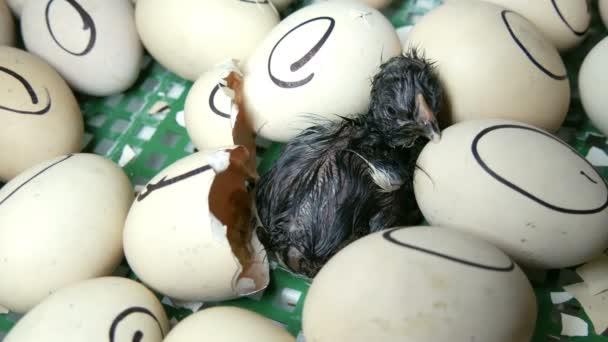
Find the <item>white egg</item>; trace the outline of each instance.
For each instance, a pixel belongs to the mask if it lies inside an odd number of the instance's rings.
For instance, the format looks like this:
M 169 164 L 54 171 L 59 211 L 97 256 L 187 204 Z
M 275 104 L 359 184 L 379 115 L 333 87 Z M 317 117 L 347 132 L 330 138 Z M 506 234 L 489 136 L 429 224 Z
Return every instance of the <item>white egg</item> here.
M 138 0 L 136 8 L 136 24 L 143 43 L 151 55 L 161 64 L 181 77 L 194 81 L 204 72 L 214 65 L 228 59 L 245 60 L 268 33 L 279 21 L 279 16 L 275 9 L 265 0 L 173 0 L 168 2 L 164 0 Z
M 177 161 L 155 176 L 140 193 L 129 212 L 124 232 L 124 248 L 126 257 L 133 271 L 146 284 L 164 295 L 183 301 L 214 301 L 230 299 L 260 291 L 267 286 L 269 279 L 266 253 L 254 234 L 249 237 L 253 255 L 248 271 L 232 251 L 241 251 L 240 247 L 232 244 L 231 239 L 239 238 L 234 231 L 230 230 L 225 220 L 221 220 L 211 208 L 213 204 L 234 219 L 240 214 L 234 204 L 239 195 L 226 188 L 220 189 L 214 194 L 213 186 L 218 178 L 233 167 L 232 154 L 242 150 L 235 148 L 198 152 Z M 224 181 L 244 188 L 245 179 L 237 176 Z
M 4 0 L 0 0 L 0 45 L 5 45 L 14 46 L 16 41 L 15 22 L 9 8 Z
M 586 38 L 591 22 L 591 14 L 586 0 L 560 0 L 540 1 L 518 0 L 485 0 L 512 10 L 522 15 L 532 22 L 539 30 L 539 31 L 553 43 L 558 50 L 563 51 L 569 50 L 577 46 Z M 469 0 L 459 0 L 462 1 L 471 1 Z
M 61 1 L 49 0 L 51 1 L 28 1 L 24 7 L 21 18 L 21 29 L 25 45 L 28 50 L 42 57 L 58 70 L 72 88 L 80 92 L 97 96 L 106 96 L 124 91 L 130 87 L 138 77 L 143 57 L 143 49 L 139 39 L 133 18 L 134 14 L 133 6 L 126 0 L 95 0 Z
M 282 328 L 269 319 L 254 312 L 236 307 L 212 307 L 214 308 L 205 309 L 187 317 L 176 325 L 165 338 L 164 342 L 179 342 L 202 341 L 225 342 L 248 341 L 281 342 L 295 342 L 295 338 Z
M 578 83 L 580 98 L 585 111 L 590 119 L 599 130 L 606 135 L 608 135 L 608 98 L 605 93 L 604 88 L 608 83 L 608 37 L 605 37 L 596 45 L 591 50 L 584 59 L 580 69 Z
M 439 228 L 423 227 L 398 227 L 366 236 L 350 244 L 331 258 L 314 279 L 305 300 L 303 312 L 303 332 L 307 341 L 324 342 L 347 341 L 419 342 L 424 341 L 442 342 L 463 341 L 529 342 L 534 331 L 537 311 L 536 299 L 532 287 L 525 275 L 513 261 L 493 245 L 464 233 Z
M 608 246 L 608 191 L 605 181 L 589 162 L 568 145 L 551 134 L 528 125 L 506 120 L 470 120 L 444 129 L 440 143 L 426 145 L 417 162 L 418 168 L 414 175 L 415 195 L 424 216 L 430 224 L 470 232 L 496 245 L 523 265 L 543 269 L 562 268 L 581 264 L 601 254 Z
M 405 45 L 419 47 L 427 58 L 436 63 L 437 71 L 446 93 L 446 106 L 439 116 L 443 126 L 469 119 L 490 118 L 510 119 L 527 123 L 554 132 L 561 126 L 567 114 L 570 102 L 570 85 L 565 66 L 556 48 L 530 22 L 520 15 L 495 4 L 483 1 L 449 1 L 432 10 L 422 17 L 409 33 Z
M 350 116 L 366 112 L 369 104 L 372 78 L 379 70 L 380 64 L 401 53 L 400 40 L 394 28 L 385 16 L 378 11 L 362 4 L 346 2 L 321 2 L 302 8 L 286 18 L 271 31 L 244 66 L 244 98 L 247 109 L 252 116 L 260 136 L 273 141 L 286 142 L 306 128 L 322 120 L 340 120 L 340 116 Z
M 111 161 L 95 154 L 71 154 L 52 159 L 32 167 L 16 177 L 0 189 L 0 262 L 0 273 L 2 277 L 0 284 L 0 305 L 18 313 L 26 312 L 51 293 L 64 286 L 82 280 L 111 274 L 122 259 L 122 231 L 129 207 L 133 198 L 132 187 L 125 173 Z
M 184 107 L 186 128 L 189 136 L 199 150 L 219 148 L 234 145 L 233 130 L 238 110 L 234 100 L 235 92 L 228 87 L 226 80 L 230 72 L 239 72 L 235 64 L 217 66 L 202 74 L 196 81 L 188 93 Z
M 170 330 L 167 317 L 161 304 L 152 292 L 140 284 L 127 278 L 111 277 L 103 277 L 79 282 L 61 289 L 47 298 L 18 321 L 5 338 L 3 342 L 32 342 L 39 341 L 43 335 L 45 341 L 56 342 L 105 342 L 134 341 L 161 342 L 164 336 Z
M 11 10 L 18 19 L 21 15 L 21 13 L 25 3 L 28 0 L 6 0 L 7 3 Z
M 0 136 L 0 181 L 7 181 L 32 166 L 53 157 L 80 151 L 84 130 L 84 124 L 78 103 L 71 90 L 62 78 L 52 67 L 36 56 L 22 50 L 6 46 L 0 48 L 0 122 L 2 129 Z
M 608 28 L 608 0 L 599 0 L 598 2 L 598 6 L 599 14 L 603 23 L 606 28 Z

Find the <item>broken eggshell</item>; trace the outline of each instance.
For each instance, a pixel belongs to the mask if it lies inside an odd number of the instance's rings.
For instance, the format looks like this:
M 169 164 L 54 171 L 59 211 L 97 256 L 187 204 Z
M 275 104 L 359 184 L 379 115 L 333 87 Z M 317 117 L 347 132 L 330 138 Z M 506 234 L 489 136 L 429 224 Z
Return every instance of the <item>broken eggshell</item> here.
M 126 258 L 136 275 L 147 285 L 168 297 L 183 301 L 221 301 L 252 294 L 265 289 L 269 281 L 269 268 L 265 252 L 253 230 L 253 193 L 249 192 L 249 185 L 253 185 L 257 177 L 249 162 L 251 155 L 243 145 L 227 149 L 207 150 L 195 153 L 179 160 L 162 171 L 150 181 L 138 196 L 129 212 L 124 233 L 124 245 Z

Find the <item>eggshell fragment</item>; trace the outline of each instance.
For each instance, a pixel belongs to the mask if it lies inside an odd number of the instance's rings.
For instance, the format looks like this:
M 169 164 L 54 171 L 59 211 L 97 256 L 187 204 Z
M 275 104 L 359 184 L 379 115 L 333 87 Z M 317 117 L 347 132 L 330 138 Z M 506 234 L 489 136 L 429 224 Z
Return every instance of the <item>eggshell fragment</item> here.
M 214 65 L 230 58 L 242 61 L 248 57 L 268 33 L 280 20 L 275 8 L 268 1 L 216 0 L 201 1 L 197 0 L 138 0 L 136 8 L 136 24 L 143 43 L 151 55 L 161 64 L 179 76 L 193 81 Z M 170 23 L 171 29 L 158 23 Z
M 507 120 L 470 120 L 444 129 L 440 143 L 426 145 L 417 161 L 418 167 L 414 175 L 414 188 L 417 201 L 424 216 L 430 224 L 469 232 L 494 244 L 522 264 L 531 268 L 550 269 L 568 267 L 584 263 L 598 256 L 608 247 L 608 191 L 605 181 L 592 165 L 573 149 L 553 135 L 529 125 Z
M 50 294 L 65 286 L 78 281 L 111 274 L 122 260 L 122 232 L 126 216 L 133 197 L 132 187 L 125 173 L 111 161 L 95 154 L 71 154 L 52 159 L 33 166 L 16 177 L 0 189 L 0 294 L 0 304 L 14 312 L 23 313 L 29 310 Z
M 82 342 L 80 341 L 101 342 L 137 341 L 160 342 L 169 329 L 167 317 L 161 304 L 152 292 L 142 285 L 130 279 L 115 277 L 103 277 L 79 282 L 63 288 L 50 296 L 20 319 L 4 339 L 5 342 L 29 342 L 40 341 L 41 335 L 47 341 Z
M 51 0 L 49 1 L 28 1 L 24 6 L 21 18 L 21 27 L 25 45 L 28 50 L 40 56 L 54 66 L 68 83 L 77 91 L 96 96 L 106 96 L 121 92 L 129 88 L 137 78 L 143 58 L 143 49 L 139 39 L 133 18 L 134 12 L 132 4 L 123 0 L 91 0 L 63 1 Z
M 231 299 L 261 291 L 268 285 L 269 273 L 265 252 L 254 233 L 248 230 L 251 226 L 250 195 L 246 193 L 246 182 L 254 181 L 254 176 L 245 174 L 248 162 L 245 148 L 241 146 L 233 148 L 198 152 L 177 161 L 162 171 L 149 182 L 137 198 L 129 212 L 124 233 L 125 254 L 132 269 L 143 282 L 166 296 L 183 301 L 215 301 Z
M 491 3 L 482 1 L 449 1 L 428 12 L 408 34 L 405 45 L 419 48 L 427 58 L 436 63 L 437 71 L 446 93 L 446 109 L 438 116 L 443 126 L 466 120 L 480 118 L 499 118 L 520 121 L 553 132 L 560 128 L 566 116 L 570 102 L 570 86 L 565 66 L 557 50 L 548 39 L 544 37 L 532 23 L 517 13 Z
M 170 342 L 208 341 L 221 342 L 248 341 L 283 342 L 295 342 L 295 338 L 289 334 L 286 330 L 280 327 L 269 319 L 251 311 L 235 307 L 212 307 L 214 308 L 205 309 L 187 317 L 173 328 L 164 341 L 164 342 Z
M 40 58 L 22 50 L 6 46 L 0 48 L 0 126 L 2 130 L 0 137 L 0 181 L 8 181 L 28 168 L 51 158 L 80 151 L 84 130 L 84 124 L 78 103 L 69 87 L 57 72 Z
M 608 36 L 594 46 L 584 59 L 579 72 L 579 78 L 578 83 L 580 99 L 586 114 L 593 123 L 603 134 L 608 135 L 608 98 L 603 90 L 608 81 Z
M 316 276 L 308 292 L 303 308 L 303 330 L 306 340 L 320 342 L 347 341 L 355 342 L 362 341 L 405 342 L 433 341 L 438 342 L 465 341 L 530 342 L 535 326 L 537 306 L 532 287 L 525 275 L 505 254 L 491 244 L 462 232 L 432 227 L 400 227 L 368 235 L 348 245 L 333 257 Z
M 359 3 L 343 2 L 320 2 L 305 7 L 293 13 L 282 21 L 270 32 L 244 65 L 244 94 L 245 106 L 251 114 L 260 137 L 285 143 L 304 129 L 324 120 L 341 120 L 340 116 L 351 116 L 366 112 L 370 100 L 371 80 L 383 62 L 401 53 L 401 44 L 395 29 L 384 15 L 377 10 Z
M 21 15 L 22 10 L 24 5 L 27 0 L 6 0 L 7 5 L 9 6 L 11 10 L 18 19 Z

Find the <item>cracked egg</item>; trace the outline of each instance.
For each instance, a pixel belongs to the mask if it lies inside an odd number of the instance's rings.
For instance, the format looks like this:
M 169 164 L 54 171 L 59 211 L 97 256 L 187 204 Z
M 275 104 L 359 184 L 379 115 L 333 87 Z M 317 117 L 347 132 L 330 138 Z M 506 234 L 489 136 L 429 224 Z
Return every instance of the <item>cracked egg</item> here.
M 269 267 L 265 252 L 254 231 L 257 221 L 254 208 L 252 187 L 257 179 L 252 155 L 245 146 L 234 146 L 230 148 L 200 151 L 175 162 L 152 179 L 139 194 L 128 215 L 124 233 L 124 245 L 126 258 L 133 271 L 147 285 L 168 297 L 182 301 L 218 301 L 232 299 L 258 292 L 266 288 L 269 281 Z

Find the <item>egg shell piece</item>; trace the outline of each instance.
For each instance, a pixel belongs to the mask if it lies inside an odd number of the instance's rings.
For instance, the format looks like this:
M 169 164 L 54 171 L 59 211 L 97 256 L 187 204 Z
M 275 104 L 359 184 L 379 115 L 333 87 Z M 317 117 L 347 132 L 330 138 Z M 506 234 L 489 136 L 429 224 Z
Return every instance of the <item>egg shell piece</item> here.
M 0 50 L 0 114 L 0 126 L 2 130 L 0 137 L 0 181 L 8 181 L 28 168 L 56 156 L 80 151 L 84 130 L 84 124 L 79 106 L 70 88 L 56 71 L 40 58 L 25 51 L 4 45 Z
M 187 317 L 176 325 L 167 336 L 164 342 L 214 341 L 215 342 L 260 341 L 275 342 L 296 342 L 295 338 L 289 334 L 286 330 L 279 326 L 269 319 L 257 313 L 244 309 L 226 306 L 227 307 L 216 307 L 205 309 Z
M 0 304 L 15 312 L 24 313 L 57 289 L 78 281 L 111 274 L 122 260 L 122 232 L 126 216 L 133 197 L 132 187 L 125 173 L 113 162 L 101 156 L 83 153 L 58 157 L 33 166 L 16 177 L 0 189 L 0 262 Z
M 21 16 L 21 13 L 24 5 L 27 0 L 7 0 L 5 1 L 14 15 L 18 18 Z
M 279 142 L 287 142 L 304 129 L 322 120 L 341 120 L 340 116 L 351 116 L 366 112 L 370 101 L 371 81 L 382 63 L 401 53 L 401 44 L 395 29 L 385 16 L 377 10 L 359 3 L 343 2 L 320 2 L 305 7 L 293 13 L 283 20 L 270 32 L 248 60 L 244 64 L 244 104 L 254 120 L 256 129 L 262 138 Z
M 223 172 L 227 167 L 227 152 L 221 149 L 200 151 L 179 160 L 169 166 L 153 178 L 140 193 L 129 212 L 124 232 L 124 248 L 126 257 L 132 269 L 143 282 L 157 291 L 169 297 L 182 301 L 219 301 L 240 297 L 248 286 L 247 279 L 241 279 L 237 283 L 237 277 L 243 269 L 232 251 L 227 236 L 227 227 L 209 212 L 209 192 L 217 172 Z M 254 254 L 263 271 L 266 286 L 269 280 L 268 266 L 264 250 L 255 236 L 252 242 Z
M 5 1 L 1 0 L 0 3 L 0 45 L 14 46 L 16 41 L 15 23 L 11 12 Z
M 593 123 L 604 135 L 608 135 L 608 99 L 603 91 L 608 83 L 608 37 L 605 37 L 592 48 L 584 59 L 579 71 L 578 80 L 579 93 L 582 105 L 588 117 Z
M 29 342 L 40 341 L 41 335 L 48 341 L 82 342 L 81 341 L 99 342 L 138 341 L 161 342 L 164 335 L 170 330 L 167 317 L 161 304 L 152 292 L 142 285 L 130 279 L 117 277 L 103 277 L 79 282 L 63 288 L 50 296 L 21 318 L 4 339 L 5 342 Z
M 570 85 L 565 66 L 556 48 L 538 30 L 532 23 L 519 14 L 492 3 L 481 1 L 450 1 L 433 9 L 420 19 L 407 36 L 405 46 L 414 46 L 420 48 L 426 57 L 436 63 L 437 71 L 446 93 L 446 107 L 438 116 L 443 126 L 470 119 L 499 118 L 520 121 L 553 132 L 563 125 L 570 103 Z
M 558 50 L 563 51 L 569 50 L 577 46 L 586 38 L 591 22 L 591 14 L 586 0 L 561 0 L 539 1 L 515 0 L 485 0 L 512 10 L 522 15 L 532 22 L 544 36 L 548 38 Z M 451 1 L 471 1 L 469 0 L 448 0 Z
M 136 8 L 136 24 L 143 43 L 151 55 L 161 64 L 181 77 L 194 81 L 204 72 L 216 64 L 230 58 L 241 61 L 247 59 L 261 41 L 279 21 L 278 12 L 266 1 L 216 0 L 199 1 L 195 0 L 138 0 Z M 158 23 L 170 23 L 171 29 Z
M 131 87 L 138 77 L 143 59 L 143 48 L 139 40 L 134 20 L 134 9 L 130 2 L 121 0 L 52 1 L 28 1 L 24 7 L 21 18 L 21 28 L 24 41 L 27 50 L 42 57 L 57 69 L 70 86 L 79 92 L 96 96 L 106 96 L 122 92 Z
M 324 342 L 335 341 L 371 341 L 402 342 L 434 341 L 438 342 L 461 341 L 528 342 L 533 334 L 537 310 L 536 299 L 531 285 L 523 272 L 502 252 L 491 244 L 463 232 L 431 227 L 398 227 L 366 236 L 350 244 L 331 258 L 314 279 L 305 300 L 303 312 L 303 332 L 308 341 Z
M 218 65 L 201 75 L 191 88 L 187 96 L 184 109 L 186 128 L 189 136 L 198 150 L 212 149 L 234 145 L 233 130 L 235 119 L 239 109 L 234 100 L 234 91 L 228 87 L 226 80 L 230 72 L 241 73 L 235 63 L 231 63 L 222 65 Z
M 608 191 L 604 179 L 579 153 L 553 135 L 529 125 L 507 120 L 470 120 L 444 129 L 440 143 L 426 145 L 417 161 L 419 168 L 414 175 L 415 196 L 424 216 L 430 224 L 469 232 L 496 245 L 520 263 L 531 268 L 552 269 L 578 265 L 596 257 L 608 247 L 608 232 L 605 227 L 608 222 Z
M 599 14 L 603 23 L 606 28 L 608 28 L 608 0 L 598 0 L 598 6 Z

